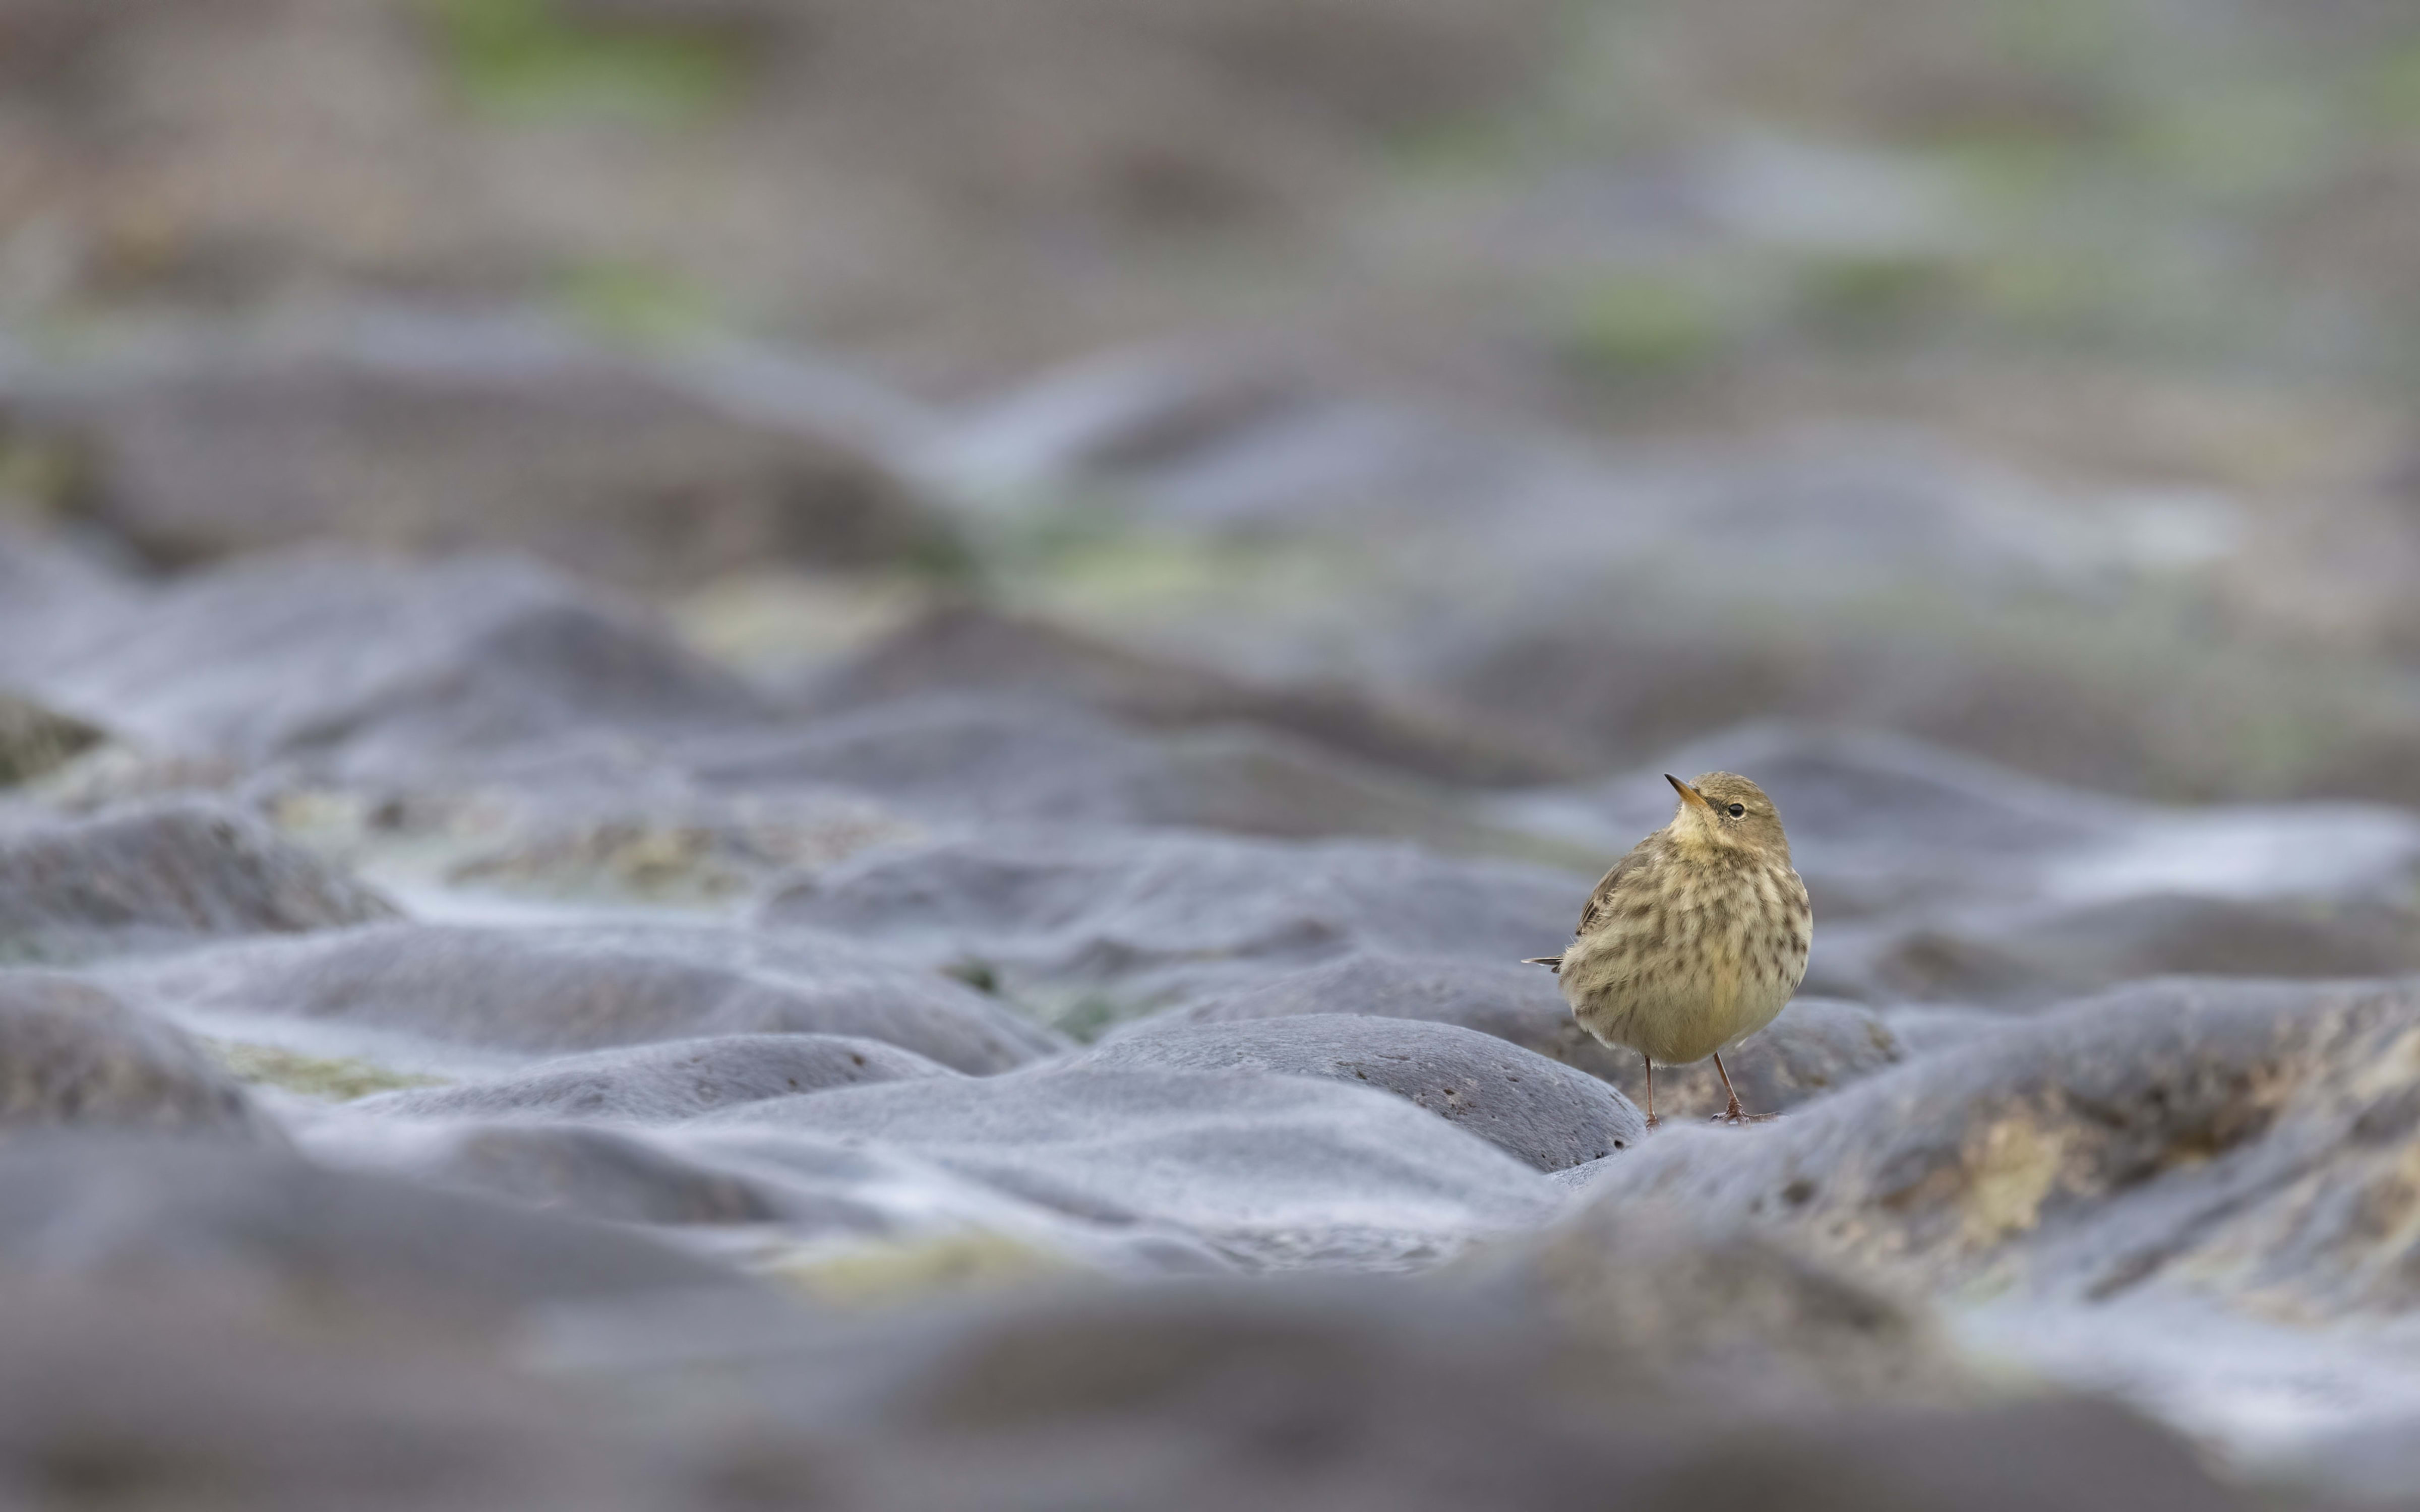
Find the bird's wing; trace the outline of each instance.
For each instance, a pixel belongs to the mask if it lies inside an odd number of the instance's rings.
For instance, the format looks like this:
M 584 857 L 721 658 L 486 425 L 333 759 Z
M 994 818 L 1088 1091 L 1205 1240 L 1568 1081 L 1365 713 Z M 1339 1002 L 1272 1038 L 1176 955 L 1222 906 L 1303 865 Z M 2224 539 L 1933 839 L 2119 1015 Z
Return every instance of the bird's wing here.
M 1635 881 L 1641 877 L 1652 859 L 1654 836 L 1643 840 L 1610 869 L 1599 882 L 1584 908 L 1575 931 L 1575 936 L 1585 936 L 1611 912 L 1616 898 L 1626 881 Z

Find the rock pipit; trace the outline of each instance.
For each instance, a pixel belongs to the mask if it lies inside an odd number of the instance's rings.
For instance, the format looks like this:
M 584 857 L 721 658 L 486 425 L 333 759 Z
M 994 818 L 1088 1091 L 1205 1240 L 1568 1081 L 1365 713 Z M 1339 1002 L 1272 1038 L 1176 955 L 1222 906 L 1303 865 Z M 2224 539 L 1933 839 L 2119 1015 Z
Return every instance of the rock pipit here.
M 1652 1071 L 1654 1063 L 1687 1064 L 1713 1056 L 1729 1095 L 1728 1121 L 1746 1119 L 1719 1055 L 1773 1022 L 1806 975 L 1812 928 L 1811 910 L 1775 806 L 1756 783 L 1736 774 L 1713 771 L 1689 783 L 1666 776 L 1682 798 L 1672 822 L 1643 840 L 1603 877 L 1584 908 L 1573 943 L 1560 956 L 1530 959 L 1554 969 L 1577 1022 L 1602 1042 L 1639 1051 L 1647 1068 L 1647 1124 L 1653 1127 Z

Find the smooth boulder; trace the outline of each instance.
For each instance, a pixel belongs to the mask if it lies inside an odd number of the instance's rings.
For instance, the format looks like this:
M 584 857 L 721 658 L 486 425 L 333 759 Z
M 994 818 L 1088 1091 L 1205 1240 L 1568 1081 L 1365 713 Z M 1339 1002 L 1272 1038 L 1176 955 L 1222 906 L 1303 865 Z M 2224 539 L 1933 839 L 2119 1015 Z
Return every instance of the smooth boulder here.
M 807 708 L 826 715 L 941 693 L 1007 694 L 1038 703 L 1078 706 L 1144 729 L 1171 730 L 1242 725 L 1285 733 L 1373 764 L 1444 782 L 1498 785 L 1549 779 L 1562 771 L 1558 763 L 1461 724 L 1379 702 L 1349 687 L 1259 686 L 1214 669 L 1094 638 L 1069 627 L 977 604 L 947 604 L 818 674 L 804 689 Z
M 739 930 L 655 925 L 504 927 L 392 925 L 302 941 L 198 952 L 126 974 L 126 990 L 140 999 L 188 1012 L 300 1018 L 403 1033 L 459 1045 L 545 1054 L 740 1034 L 839 1035 L 877 1041 L 971 1074 L 1004 1071 L 1062 1048 L 1064 1041 L 984 994 L 934 972 L 892 962 L 835 938 L 773 938 Z
M 1401 1266 L 1450 1254 L 1475 1234 L 1533 1227 L 1557 1211 L 1560 1194 L 1542 1174 L 1483 1140 L 1376 1088 L 1260 1072 L 1100 1069 L 1047 1067 L 1027 1074 L 857 1088 L 749 1104 L 699 1119 L 697 1129 L 769 1128 L 895 1149 L 1081 1220 L 1116 1228 L 1155 1227 L 1200 1241 L 1246 1265 Z
M 210 937 L 326 930 L 396 917 L 396 908 L 381 896 L 244 814 L 189 800 L 157 804 L 75 820 L 39 820 L 0 829 L 0 957 L 76 957 L 187 943 Z
M 2401 902 L 2336 903 L 2309 899 L 2239 899 L 2149 892 L 2108 902 L 1983 912 L 1854 933 L 1809 973 L 1810 982 L 1879 1001 L 1962 1002 L 2026 1011 L 2135 980 L 2175 974 L 2327 980 L 2420 972 L 2420 915 Z
M 132 1010 L 106 991 L 70 978 L 22 971 L 0 972 L 0 1133 L 13 1138 L 39 1130 L 68 1130 L 277 1143 L 282 1139 L 237 1081 L 199 1045 L 177 1028 Z
M 1791 1111 L 1909 1058 L 1909 1052 L 1881 1014 L 1861 1004 L 1804 996 L 1792 1002 L 1770 1026 L 1724 1054 L 1724 1069 L 1744 1107 L 1752 1114 Z M 1724 1114 L 1730 1101 L 1721 1075 L 1711 1058 L 1684 1066 L 1657 1065 L 1654 1074 L 1655 1108 L 1659 1118 L 1698 1119 Z M 1613 1052 L 1614 1067 L 1602 1074 L 1634 1101 L 1644 1104 L 1647 1072 L 1637 1056 Z
M 1132 1016 L 1137 1011 L 1237 990 L 1359 950 L 1436 954 L 1503 963 L 1560 949 L 1587 880 L 1534 865 L 1441 857 L 1406 846 L 1346 841 L 1295 842 L 1159 831 L 1000 826 L 972 837 L 873 850 L 771 892 L 756 915 L 763 927 L 843 933 L 904 958 L 984 968 L 1016 994 L 1096 1012 L 1102 1022 Z
M 362 1099 L 352 1104 L 355 1111 L 411 1118 L 497 1117 L 652 1122 L 675 1121 L 731 1104 L 839 1087 L 953 1074 L 948 1068 L 908 1050 L 873 1040 L 819 1034 L 737 1034 L 715 1038 L 619 1048 L 543 1062 L 511 1076 L 444 1087 L 401 1090 Z
M 460 321 L 391 318 L 271 347 L 224 337 L 139 363 L 58 370 L 10 406 L 17 424 L 74 448 L 84 464 L 82 514 L 147 560 L 174 568 L 302 543 L 333 541 L 403 552 L 475 549 L 524 551 L 594 579 L 649 588 L 678 587 L 721 573 L 768 565 L 858 570 L 947 561 L 955 548 L 946 520 L 875 455 L 839 431 L 762 420 L 669 368 L 574 340 Z
M 195 1282 L 236 1288 L 264 1302 L 368 1318 L 408 1316 L 429 1327 L 473 1336 L 550 1305 L 628 1303 L 643 1297 L 749 1287 L 737 1273 L 624 1229 L 535 1213 L 377 1173 L 330 1170 L 284 1153 L 194 1143 L 130 1138 L 30 1142 L 0 1155 L 0 1258 L 13 1273 L 117 1284 Z
M 1355 835 L 1414 841 L 1447 851 L 1535 856 L 1558 852 L 1553 840 L 1482 822 L 1456 793 L 1284 733 L 1243 726 L 1153 731 L 1130 727 L 1098 712 L 1052 699 L 985 692 L 940 692 L 884 702 L 690 750 L 683 764 L 700 781 L 740 792 L 829 786 L 872 795 L 906 812 L 938 819 L 1190 827 L 1283 838 Z
M 1394 1093 L 1506 1150 L 1542 1172 L 1562 1169 L 1625 1149 L 1644 1134 L 1643 1117 L 1628 1100 L 1593 1077 L 1487 1035 L 1450 1025 L 1348 1014 L 1318 1014 L 1256 1021 L 1166 1026 L 1090 1050 L 1071 1064 L 1091 1068 L 1259 1072 L 1364 1084 Z
M 1596 1295 L 1610 1315 L 1583 1326 L 1569 1312 L 1485 1287 L 1421 1281 L 1285 1278 L 1047 1291 L 976 1309 L 904 1310 L 818 1336 L 733 1339 L 724 1371 L 752 1399 L 775 1404 L 794 1433 L 832 1441 L 852 1508 L 913 1507 L 956 1512 L 1079 1507 L 1315 1512 L 1342 1507 L 1429 1512 L 1480 1506 L 1523 1512 L 1606 1504 L 1659 1512 L 1748 1512 L 1783 1505 L 1818 1512 L 2030 1512 L 2048 1506 L 2081 1512 L 2248 1512 L 2255 1500 L 2221 1486 L 2186 1442 L 2103 1401 L 2054 1395 L 1994 1398 L 1909 1358 L 1924 1352 L 1892 1335 L 1893 1306 L 1856 1288 L 1680 1246 L 1657 1257 L 1707 1276 L 1698 1297 L 1674 1306 L 1690 1284 L 1616 1285 Z M 1880 1357 L 1931 1391 L 1880 1388 L 1856 1368 Z M 1849 1365 L 1807 1368 L 1798 1356 L 1815 1340 L 1853 1346 Z M 1685 1325 L 1694 1316 L 1717 1326 L 1702 1352 Z M 1776 1381 L 1776 1358 L 1804 1372 Z
M 2420 1305 L 2420 1194 L 2410 1180 L 2409 1154 L 2420 1119 L 2420 994 L 2409 983 L 2295 983 L 2182 980 L 2136 985 L 1906 1063 L 1763 1128 L 1668 1130 L 1619 1160 L 1598 1163 L 1586 1188 L 1610 1211 L 1658 1198 L 1715 1224 L 1776 1234 L 1856 1268 L 1930 1288 L 1967 1287 L 2067 1302 L 2100 1302 L 2154 1288 L 2286 1306 L 2314 1318 Z
M 166 750 L 250 761 L 307 760 L 340 777 L 422 780 L 574 743 L 610 754 L 763 719 L 768 705 L 739 680 L 687 652 L 637 609 L 524 560 L 474 556 L 425 565 L 317 552 L 244 561 L 179 580 L 59 650 L 33 686 L 68 708 L 93 713 L 123 733 Z
M 1500 1039 L 1601 1077 L 1615 1070 L 1615 1057 L 1578 1026 L 1549 972 L 1516 962 L 1361 950 L 1227 995 L 1188 1002 L 1111 1030 L 1105 1042 L 1180 1025 L 1243 1022 L 1316 1014 L 1359 1014 L 1454 1025 Z

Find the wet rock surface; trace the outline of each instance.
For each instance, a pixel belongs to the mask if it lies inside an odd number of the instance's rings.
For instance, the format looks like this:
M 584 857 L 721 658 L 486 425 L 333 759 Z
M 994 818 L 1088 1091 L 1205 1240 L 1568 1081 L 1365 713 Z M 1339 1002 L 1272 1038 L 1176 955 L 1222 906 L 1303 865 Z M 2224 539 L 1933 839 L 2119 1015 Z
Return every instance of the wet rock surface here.
M 75 821 L 39 818 L 0 827 L 0 958 L 68 959 L 116 949 L 159 948 L 216 936 L 295 933 L 394 918 L 396 909 L 376 892 L 237 810 L 203 805 L 170 803 Z
M 1825 1096 L 1910 1057 L 1905 1046 L 1883 1017 L 1864 1005 L 1804 996 L 1793 1001 L 1771 1026 L 1724 1055 L 1724 1067 L 1744 1107 L 1750 1113 L 1777 1113 Z M 1655 1110 L 1660 1118 L 1702 1118 L 1724 1113 L 1730 1099 L 1712 1059 L 1683 1067 L 1657 1067 L 1654 1079 Z M 1605 1078 L 1643 1107 L 1646 1096 L 1646 1071 L 1633 1057 L 1620 1056 Z
M 1363 950 L 1282 976 L 1259 986 L 1183 1005 L 1122 1026 L 1103 1038 L 1111 1040 L 1184 1025 L 1245 1022 L 1315 1014 L 1362 1014 L 1454 1025 L 1507 1041 L 1540 1055 L 1602 1077 L 1616 1072 L 1621 1057 L 1587 1034 L 1573 1018 L 1550 973 L 1521 963 Z
M 946 1075 L 948 1069 L 922 1056 L 881 1041 L 831 1035 L 733 1035 L 544 1061 L 513 1077 L 453 1087 L 385 1094 L 355 1103 L 356 1110 L 410 1117 L 521 1116 L 644 1121 L 676 1120 L 731 1104 L 845 1086 Z
M 191 1038 L 163 1023 L 141 1014 L 97 987 L 64 977 L 26 971 L 0 971 L 0 1129 L 14 1136 L 34 1131 L 65 1129 L 280 1142 L 275 1124 L 257 1110 L 237 1082 Z
M 979 963 L 1009 988 L 1070 998 L 1091 994 L 1117 1007 L 1177 1000 L 1265 979 L 1356 949 L 1418 950 L 1500 962 L 1559 949 L 1569 926 L 1555 922 L 1587 890 L 1587 881 L 1531 865 L 1443 859 L 1408 847 L 1339 841 L 1291 844 L 1177 832 L 1089 831 L 1072 828 L 996 830 L 984 838 L 872 852 L 768 897 L 757 920 L 772 930 L 813 929 L 874 941 L 907 959 Z
M 834 714 L 765 736 L 740 739 L 688 754 L 687 766 L 701 783 L 723 790 L 824 786 L 871 794 L 907 813 L 964 821 L 1045 821 L 1193 828 L 1277 837 L 1363 835 L 1416 841 L 1447 851 L 1540 856 L 1558 849 L 1545 838 L 1486 824 L 1463 798 L 1408 776 L 1337 754 L 1289 734 L 1231 725 L 1155 733 L 1127 728 L 1072 705 L 984 693 L 946 693 L 903 699 Z
M 837 939 L 776 939 L 727 930 L 659 925 L 514 930 L 454 926 L 394 925 L 276 945 L 242 947 L 170 961 L 126 978 L 128 990 L 144 1000 L 178 1012 L 337 1021 L 452 1043 L 523 1052 L 554 1052 L 730 1034 L 841 1035 L 876 1040 L 958 1071 L 981 1073 L 1006 1070 L 1058 1049 L 1063 1041 L 978 992 L 936 973 L 892 963 Z
M 1978 1287 L 2097 1302 L 2159 1288 L 2252 1299 L 2320 1318 L 2412 1306 L 2411 1135 L 2420 1125 L 2420 1011 L 2409 983 L 2309 984 L 2182 980 L 2136 987 L 2066 1008 L 1969 1047 L 1946 1050 L 1863 1081 L 1769 1129 L 1691 1131 L 1651 1142 L 1633 1159 L 1605 1163 L 1588 1191 L 1610 1207 L 1645 1193 L 1747 1229 L 1794 1236 L 1823 1253 L 1931 1286 Z
M 12 397 L 11 422 L 82 458 L 84 516 L 155 564 L 178 566 L 307 541 L 340 539 L 389 550 L 518 549 L 598 579 L 632 585 L 678 583 L 748 565 L 859 568 L 943 558 L 954 549 L 949 524 L 876 455 L 834 432 L 772 423 L 716 403 L 710 389 L 596 349 L 496 330 L 489 349 L 386 337 L 373 328 L 351 337 L 256 351 L 187 352 L 99 370 Z
M 542 1305 L 748 1286 L 737 1273 L 639 1235 L 443 1192 L 385 1175 L 326 1170 L 287 1153 L 127 1138 L 97 1141 L 53 1140 L 10 1149 L 0 1163 L 0 1246 L 17 1275 L 133 1284 L 193 1281 L 237 1288 L 284 1306 L 319 1306 L 369 1318 L 402 1316 L 457 1331 L 493 1328 Z
M 1608 1156 L 1644 1136 L 1643 1116 L 1628 1101 L 1588 1075 L 1483 1034 L 1450 1025 L 1342 1014 L 1315 1014 L 1265 1020 L 1153 1026 L 1086 1053 L 1073 1063 L 1082 1067 L 1203 1071 L 1248 1070 L 1364 1084 L 1393 1092 L 1496 1145 L 1540 1170 L 1553 1171 Z
M 1151 1070 L 1077 1064 L 1004 1077 L 862 1088 L 751 1104 L 708 1117 L 706 1126 L 770 1128 L 899 1148 L 1026 1199 L 1093 1222 L 1194 1232 L 1240 1261 L 1262 1266 L 1323 1262 L 1394 1266 L 1437 1257 L 1473 1233 L 1523 1227 L 1544 1220 L 1559 1203 L 1556 1190 L 1521 1160 L 1399 1098 L 1357 1085 L 1264 1072 Z M 1332 1200 L 1340 1189 L 1362 1194 L 1349 1206 Z
M 111 710 L 114 729 L 169 750 L 257 761 L 302 757 L 347 773 L 427 776 L 569 740 L 661 741 L 676 733 L 744 723 L 762 715 L 761 704 L 738 680 L 690 656 L 612 599 L 523 561 L 481 557 L 426 567 L 336 554 L 308 554 L 282 561 L 240 563 L 173 583 L 87 635 L 73 638 L 47 662 L 39 685 L 72 708 Z
M 838 712 L 940 693 L 987 693 L 1033 703 L 1080 706 L 1154 730 L 1244 725 L 1283 733 L 1376 764 L 1440 780 L 1495 786 L 1549 780 L 1563 773 L 1536 751 L 1443 717 L 1430 718 L 1373 702 L 1349 687 L 1268 687 L 1228 676 L 1207 667 L 1140 653 L 1036 619 L 1001 614 L 975 604 L 958 604 L 939 609 L 810 680 L 802 690 L 804 705 L 814 712 Z

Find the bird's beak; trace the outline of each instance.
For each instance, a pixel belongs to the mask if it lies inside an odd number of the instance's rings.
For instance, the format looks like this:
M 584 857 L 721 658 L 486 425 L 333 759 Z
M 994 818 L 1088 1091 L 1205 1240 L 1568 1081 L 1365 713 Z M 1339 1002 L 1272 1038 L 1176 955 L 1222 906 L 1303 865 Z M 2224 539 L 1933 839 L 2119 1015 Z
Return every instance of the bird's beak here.
M 1713 810 L 1710 802 L 1695 788 L 1666 773 L 1666 779 L 1684 800 L 1711 813 Z

